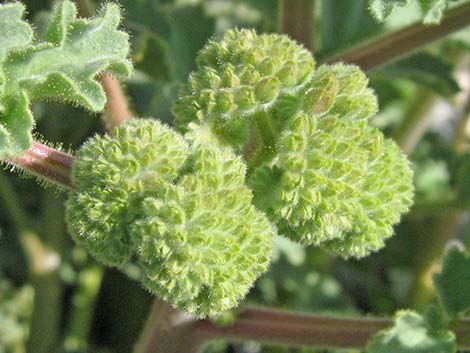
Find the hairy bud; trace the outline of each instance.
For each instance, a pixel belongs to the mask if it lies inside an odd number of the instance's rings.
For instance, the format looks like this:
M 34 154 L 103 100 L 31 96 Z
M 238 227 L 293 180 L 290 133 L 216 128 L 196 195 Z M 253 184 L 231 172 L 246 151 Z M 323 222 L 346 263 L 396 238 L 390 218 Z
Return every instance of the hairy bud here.
M 202 317 L 216 314 L 233 307 L 244 297 L 256 278 L 265 271 L 269 263 L 273 228 L 267 218 L 251 204 L 252 196 L 250 190 L 244 185 L 245 167 L 242 161 L 226 148 L 221 148 L 211 134 L 194 125 L 185 138 L 154 120 L 136 120 L 117 128 L 115 137 L 94 137 L 82 147 L 74 164 L 74 179 L 81 192 L 77 194 L 71 194 L 67 206 L 67 216 L 70 230 L 76 240 L 87 248 L 99 260 L 107 265 L 121 266 L 131 259 L 139 264 L 143 271 L 143 283 L 148 289 L 174 304 L 178 308 Z
M 199 121 L 209 126 L 221 143 L 229 145 L 245 157 L 249 170 L 248 184 L 253 188 L 255 205 L 267 213 L 281 233 L 305 244 L 319 245 L 344 257 L 362 257 L 383 247 L 385 239 L 392 235 L 394 225 L 411 204 L 413 195 L 412 174 L 408 161 L 393 141 L 385 139 L 380 131 L 368 125 L 368 121 L 378 110 L 377 98 L 368 86 L 368 79 L 358 67 L 346 65 L 322 66 L 315 71 L 313 59 L 308 51 L 285 36 L 276 34 L 260 35 L 248 30 L 229 30 L 221 41 L 212 41 L 199 53 L 197 70 L 183 89 L 174 109 L 179 126 L 184 128 L 188 121 Z

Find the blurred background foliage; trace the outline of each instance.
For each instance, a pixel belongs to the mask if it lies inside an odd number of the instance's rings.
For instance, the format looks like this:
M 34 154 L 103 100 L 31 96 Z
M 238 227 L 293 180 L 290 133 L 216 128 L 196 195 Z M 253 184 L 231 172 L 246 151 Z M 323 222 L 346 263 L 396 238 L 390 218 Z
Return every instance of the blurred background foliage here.
M 246 302 L 316 313 L 392 315 L 399 308 L 421 309 L 436 300 L 430 277 L 439 267 L 443 251 L 449 241 L 470 243 L 470 123 L 470 27 L 367 74 L 379 97 L 380 111 L 373 123 L 397 141 L 410 156 L 415 170 L 416 199 L 414 208 L 404 218 L 384 250 L 361 261 L 344 261 L 312 247 L 304 248 L 285 239 L 276 238 L 274 260 L 270 270 L 260 279 Z M 151 298 L 136 281 L 139 272 L 130 266 L 123 272 L 102 268 L 69 238 L 64 221 L 64 194 L 51 188 L 42 188 L 32 179 L 21 179 L 7 171 L 0 172 L 0 353 L 42 352 L 36 347 L 60 346 L 60 352 L 123 353 L 131 351 L 148 312 Z M 180 85 L 195 67 L 195 55 L 208 39 L 234 26 L 255 28 L 261 32 L 275 32 L 278 28 L 278 2 L 274 0 L 120 0 L 124 13 L 123 27 L 131 34 L 135 75 L 124 84 L 135 116 L 154 117 L 172 124 L 171 106 Z M 420 18 L 419 8 L 413 4 L 396 10 L 385 23 L 378 23 L 367 10 L 367 0 L 317 0 L 314 7 L 313 50 L 318 62 L 370 38 L 395 30 Z M 105 131 L 100 119 L 81 109 L 51 102 L 44 102 L 33 105 L 37 121 L 37 136 L 69 150 L 77 147 L 90 135 Z M 262 345 L 252 342 L 237 344 L 214 342 L 206 349 L 207 353 L 291 353 L 321 352 L 313 349 L 294 349 Z M 52 0 L 27 0 L 28 20 L 40 29 Z M 48 266 L 37 269 L 28 253 L 30 249 Z M 96 8 L 100 4 L 89 0 L 78 2 Z

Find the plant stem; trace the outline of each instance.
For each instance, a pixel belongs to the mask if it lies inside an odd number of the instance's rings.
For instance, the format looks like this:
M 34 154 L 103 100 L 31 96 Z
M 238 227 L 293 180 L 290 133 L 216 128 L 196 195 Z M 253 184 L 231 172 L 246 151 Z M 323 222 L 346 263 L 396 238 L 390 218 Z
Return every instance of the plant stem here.
M 389 327 L 393 324 L 393 320 L 386 318 L 361 317 L 357 318 L 340 317 L 306 314 L 282 310 L 247 306 L 238 316 L 232 325 L 220 326 L 209 320 L 188 320 L 176 325 L 172 325 L 162 329 L 160 320 L 153 328 L 147 325 L 143 339 L 148 344 L 136 350 L 135 353 L 190 353 L 197 352 L 205 342 L 217 339 L 224 339 L 233 342 L 251 340 L 273 344 L 281 344 L 295 347 L 306 346 L 328 348 L 363 348 L 371 337 L 380 331 Z M 463 349 L 470 347 L 470 320 L 464 320 L 450 327 L 456 333 L 458 346 Z M 158 312 L 165 309 L 154 306 L 151 317 L 163 317 L 169 313 L 167 312 L 159 316 Z M 174 331 L 180 332 L 175 336 Z M 166 335 L 160 336 L 163 331 Z
M 101 79 L 101 82 L 106 92 L 107 98 L 107 102 L 105 107 L 105 111 L 102 117 L 105 124 L 106 129 L 111 132 L 119 125 L 127 120 L 131 119 L 133 115 L 129 108 L 127 99 L 118 80 L 109 74 L 105 74 Z
M 41 263 L 43 269 L 41 272 L 35 271 L 31 273 L 35 292 L 34 303 L 34 308 L 30 330 L 30 336 L 28 342 L 28 353 L 47 353 L 55 351 L 61 346 L 62 336 L 61 328 L 62 310 L 62 304 L 64 292 L 64 287 L 59 275 L 59 271 L 64 255 L 66 236 L 65 215 L 63 194 L 57 194 L 49 192 L 44 192 L 41 202 L 41 221 L 39 233 L 41 237 L 41 241 L 48 250 L 47 255 Z
M 71 175 L 71 169 L 75 158 L 68 154 L 42 144 L 33 141 L 32 147 L 16 157 L 9 157 L 4 161 L 20 169 L 40 178 L 57 185 L 73 191 L 77 191 L 77 187 L 73 182 Z
M 152 308 L 141 336 L 134 349 L 134 353 L 197 353 L 204 342 L 202 338 L 196 336 L 192 326 L 196 322 L 196 319 L 172 308 L 170 304 L 156 298 L 152 304 Z
M 404 120 L 392 133 L 392 138 L 394 139 L 404 152 L 410 155 L 416 148 L 419 142 L 426 132 L 431 122 L 432 115 L 431 113 L 435 106 L 437 101 L 436 95 L 426 89 L 422 89 L 406 111 Z
M 279 14 L 278 18 L 279 22 L 278 27 L 280 32 L 288 35 L 300 43 L 304 45 L 307 49 L 312 50 L 313 44 L 313 28 L 314 6 L 314 0 L 279 0 Z
M 18 230 L 26 229 L 30 227 L 30 221 L 26 212 L 21 206 L 20 199 L 12 186 L 10 181 L 4 173 L 0 171 L 0 197 L 3 208 L 8 214 L 10 219 Z
M 78 276 L 78 287 L 74 294 L 73 301 L 73 306 L 71 314 L 71 318 L 67 329 L 68 333 L 65 342 L 65 348 L 69 350 L 83 350 L 87 348 L 89 331 L 91 327 L 98 292 L 102 281 L 103 273 L 103 267 L 92 264 L 81 270 Z
M 423 46 L 443 37 L 446 35 L 470 25 L 470 3 L 465 3 L 447 12 L 439 25 L 435 26 L 428 26 L 419 22 L 399 30 L 372 40 L 346 51 L 333 56 L 325 61 L 329 63 L 343 62 L 355 64 L 359 66 L 364 70 L 369 70 L 374 69 L 399 58 L 404 55 L 408 54 L 419 47 Z
M 391 319 L 333 317 L 317 315 L 311 315 L 280 310 L 251 307 L 247 307 L 241 313 L 235 322 L 229 326 L 218 326 L 209 321 L 201 321 L 194 324 L 194 331 L 208 340 L 222 338 L 232 341 L 251 340 L 273 344 L 283 344 L 296 347 L 307 345 L 312 347 L 333 348 L 363 348 L 371 336 L 392 324 Z

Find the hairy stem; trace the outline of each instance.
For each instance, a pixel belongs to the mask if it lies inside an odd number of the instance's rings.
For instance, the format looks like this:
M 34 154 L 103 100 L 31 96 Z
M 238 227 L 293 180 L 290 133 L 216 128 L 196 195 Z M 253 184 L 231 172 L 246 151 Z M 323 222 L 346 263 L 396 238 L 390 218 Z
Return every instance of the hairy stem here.
M 42 144 L 33 141 L 32 147 L 16 157 L 8 158 L 4 161 L 20 169 L 40 178 L 57 185 L 73 191 L 77 190 L 76 186 L 73 182 L 71 175 L 71 169 L 75 158 L 68 154 Z
M 304 45 L 307 49 L 312 50 L 313 44 L 313 28 L 314 6 L 314 0 L 279 0 L 279 14 L 278 18 L 279 22 L 278 27 L 280 32 L 288 35 L 300 43 Z
M 403 56 L 422 46 L 426 45 L 451 33 L 470 25 L 470 3 L 465 3 L 447 12 L 440 25 L 434 26 L 429 26 L 425 25 L 420 22 L 409 26 L 402 29 L 372 40 L 334 56 L 326 60 L 327 63 L 343 62 L 356 64 L 364 70 L 371 70 L 386 64 Z

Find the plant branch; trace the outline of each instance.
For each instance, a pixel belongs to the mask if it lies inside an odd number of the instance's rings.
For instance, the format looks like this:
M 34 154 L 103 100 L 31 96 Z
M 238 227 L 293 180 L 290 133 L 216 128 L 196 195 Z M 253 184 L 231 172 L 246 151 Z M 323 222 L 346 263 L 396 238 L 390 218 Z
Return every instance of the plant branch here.
M 219 326 L 209 321 L 201 321 L 194 324 L 194 331 L 208 340 L 223 338 L 231 341 L 254 340 L 261 342 L 283 344 L 296 347 L 307 345 L 312 347 L 333 348 L 363 348 L 371 336 L 393 324 L 390 319 L 370 318 L 351 318 L 304 314 L 280 310 L 251 307 L 247 307 L 241 313 L 233 324 L 229 326 Z
M 216 324 L 209 320 L 187 320 L 177 325 L 172 325 L 162 330 L 162 327 L 155 327 L 154 335 L 147 329 L 145 336 L 151 337 L 145 349 L 136 350 L 135 353 L 190 353 L 197 352 L 203 344 L 211 340 L 224 339 L 233 342 L 251 340 L 273 344 L 282 344 L 295 347 L 306 346 L 328 348 L 363 348 L 371 337 L 380 331 L 389 327 L 393 324 L 393 320 L 388 318 L 361 317 L 353 318 L 306 314 L 282 310 L 247 306 L 238 316 L 233 324 L 222 326 Z M 470 320 L 464 320 L 450 327 L 456 334 L 458 346 L 463 349 L 470 347 Z M 166 331 L 166 336 L 157 336 Z M 178 334 L 174 334 L 175 330 Z
M 57 185 L 73 191 L 77 190 L 76 186 L 73 182 L 71 175 L 71 169 L 75 158 L 73 156 L 34 141 L 31 148 L 27 150 L 17 157 L 10 157 L 4 160 L 6 162 L 26 172 Z
M 300 43 L 304 45 L 307 49 L 312 50 L 313 42 L 313 27 L 314 5 L 314 0 L 279 0 L 279 14 L 278 18 L 279 22 L 278 27 L 280 32 L 288 35 Z
M 448 11 L 439 26 L 426 26 L 420 22 L 367 42 L 351 49 L 333 56 L 325 61 L 329 63 L 344 62 L 359 65 L 363 70 L 371 70 L 386 64 L 403 56 L 422 46 L 426 45 L 451 33 L 470 25 L 470 3 L 466 3 Z

